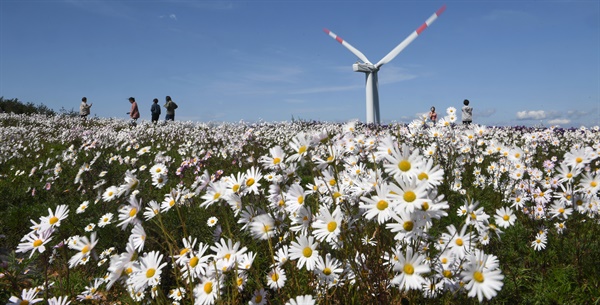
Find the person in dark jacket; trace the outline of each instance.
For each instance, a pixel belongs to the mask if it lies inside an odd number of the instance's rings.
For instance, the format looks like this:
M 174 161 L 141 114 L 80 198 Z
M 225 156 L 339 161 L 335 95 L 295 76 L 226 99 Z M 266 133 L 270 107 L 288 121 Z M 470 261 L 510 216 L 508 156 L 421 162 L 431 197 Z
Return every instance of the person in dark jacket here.
M 167 110 L 166 114 L 166 118 L 167 122 L 169 120 L 174 121 L 175 113 L 175 109 L 179 108 L 178 107 L 178 105 L 174 102 L 172 100 L 170 96 L 166 96 L 166 102 L 164 106 Z
M 158 104 L 159 100 L 156 98 L 154 98 L 153 103 L 151 107 L 151 120 L 155 125 L 158 121 L 161 113 L 161 108 Z

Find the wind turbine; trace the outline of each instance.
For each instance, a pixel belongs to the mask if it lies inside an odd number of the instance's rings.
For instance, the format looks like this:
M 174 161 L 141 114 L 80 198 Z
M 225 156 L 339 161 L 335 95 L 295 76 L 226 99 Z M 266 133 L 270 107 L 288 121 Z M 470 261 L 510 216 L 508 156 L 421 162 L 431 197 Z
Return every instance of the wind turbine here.
M 356 72 L 363 72 L 366 76 L 366 117 L 367 123 L 380 123 L 379 99 L 378 92 L 378 82 L 377 73 L 382 66 L 392 60 L 406 47 L 415 39 L 445 11 L 446 7 L 445 5 L 439 9 L 419 27 L 377 63 L 373 64 L 369 61 L 365 55 L 340 37 L 327 29 L 323 29 L 326 33 L 345 47 L 362 61 L 353 64 L 353 70 Z

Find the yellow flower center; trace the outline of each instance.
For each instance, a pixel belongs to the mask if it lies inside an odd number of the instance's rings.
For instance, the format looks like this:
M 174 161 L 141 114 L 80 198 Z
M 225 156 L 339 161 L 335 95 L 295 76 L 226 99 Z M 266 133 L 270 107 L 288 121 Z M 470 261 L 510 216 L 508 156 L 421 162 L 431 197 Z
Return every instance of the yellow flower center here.
M 329 268 L 327 267 L 323 269 L 323 274 L 328 275 L 330 275 L 332 272 L 333 271 Z
M 505 221 L 508 221 L 510 219 L 509 215 L 505 215 L 501 218 Z
M 221 194 L 217 192 L 217 193 L 214 194 L 213 199 L 214 200 L 216 200 L 220 198 Z
M 473 279 L 476 281 L 480 283 L 484 282 L 484 278 L 483 273 L 479 271 L 475 271 L 473 275 Z
M 576 163 L 579 163 L 583 162 L 583 159 L 580 157 L 578 157 L 575 159 Z
M 445 257 L 441 259 L 441 263 L 444 264 L 446 264 L 448 261 L 449 260 Z
M 414 268 L 412 264 L 408 263 L 406 263 L 403 268 L 404 273 L 408 274 L 409 275 L 415 274 L 414 273 Z
M 313 250 L 309 247 L 305 247 L 302 252 L 304 257 L 311 257 L 313 252 Z
M 154 268 L 149 268 L 146 273 L 146 277 L 148 278 L 152 278 L 155 275 L 156 271 Z
M 299 196 L 297 200 L 299 204 L 303 204 L 304 200 L 304 197 L 301 196 L 300 198 Z
M 43 243 L 43 241 L 39 239 L 37 241 L 36 239 L 33 243 L 33 246 L 37 248 L 38 247 L 42 245 Z
M 327 228 L 329 232 L 334 232 L 337 227 L 337 222 L 333 221 L 332 221 L 328 223 Z
M 596 187 L 598 185 L 596 181 L 591 181 L 590 186 L 592 187 Z
M 404 193 L 403 197 L 404 201 L 409 202 L 413 202 L 416 198 L 416 194 L 412 191 L 408 191 Z
M 442 272 L 444 277 L 449 278 L 453 277 L 452 276 L 452 272 L 449 270 L 445 270 Z
M 461 238 L 457 238 L 455 242 L 457 244 L 455 245 L 462 246 L 464 245 L 462 244 L 464 244 L 462 239 Z
M 195 256 L 190 259 L 189 264 L 192 268 L 196 267 L 199 261 L 199 258 Z
M 298 154 L 302 154 L 306 152 L 307 148 L 306 146 L 301 146 L 298 151 Z
M 561 207 L 561 208 L 558 209 L 558 211 L 561 215 L 562 214 L 565 212 L 565 209 Z
M 334 199 L 336 199 L 340 197 L 341 195 L 342 197 L 342 194 L 338 192 L 335 192 L 333 195 Z
M 90 251 L 90 249 L 89 245 L 86 245 L 81 251 L 81 253 L 86 254 Z
M 262 295 L 258 294 L 260 295 L 255 296 L 255 303 L 260 303 L 262 300 Z
M 228 260 L 230 259 L 231 255 L 232 254 L 228 253 L 224 255 L 224 258 Z
M 185 248 L 181 250 L 179 254 L 181 256 L 185 255 L 189 250 L 188 248 Z
M 132 208 L 129 213 L 129 217 L 133 217 L 137 214 L 137 210 L 136 208 Z
M 429 209 L 429 205 L 428 202 L 425 201 L 424 203 L 423 201 L 422 208 L 423 211 L 427 211 Z
M 246 182 L 246 186 L 250 187 L 251 186 L 255 183 L 255 179 L 253 178 L 249 178 Z
M 236 192 L 237 193 L 240 187 L 240 186 L 239 184 L 235 184 L 232 188 L 233 192 Z
M 212 292 L 212 288 L 213 284 L 212 282 L 209 282 L 205 283 L 203 288 L 205 293 L 208 294 L 210 294 Z
M 387 207 L 388 209 L 388 202 L 384 200 L 379 200 L 376 206 L 378 210 L 380 210 L 381 211 L 386 209 Z
M 23 300 L 18 304 L 23 305 L 27 305 L 31 303 L 27 300 Z
M 406 172 L 410 170 L 411 168 L 411 163 L 407 160 L 403 160 L 399 162 L 398 167 L 401 171 Z
M 414 226 L 414 223 L 411 221 L 405 221 L 403 225 L 404 230 L 407 231 L 412 231 Z
M 127 274 L 131 274 L 133 271 L 134 270 L 130 267 L 127 268 L 123 271 Z
M 335 179 L 331 179 L 329 182 L 330 187 L 331 186 L 334 186 L 336 184 L 336 180 Z
M 418 177 L 419 180 L 428 180 L 429 177 L 428 177 L 427 173 L 423 172 L 419 174 Z
M 273 158 L 273 164 L 275 164 L 275 165 L 280 163 L 281 161 L 281 159 L 277 157 L 275 158 Z
M 58 222 L 59 219 L 55 216 L 54 216 L 50 218 L 49 223 L 52 225 Z
M 270 229 L 270 226 L 268 225 L 263 225 L 263 231 L 264 233 L 268 233 Z
M 271 275 L 271 279 L 275 282 L 278 281 L 279 277 L 280 276 L 276 273 L 274 273 Z

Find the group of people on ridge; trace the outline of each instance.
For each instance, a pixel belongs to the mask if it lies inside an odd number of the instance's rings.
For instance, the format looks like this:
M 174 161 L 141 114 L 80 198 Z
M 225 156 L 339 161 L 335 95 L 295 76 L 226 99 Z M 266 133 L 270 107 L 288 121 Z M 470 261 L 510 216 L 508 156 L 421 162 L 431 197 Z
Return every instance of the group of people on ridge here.
M 166 113 L 165 120 L 170 121 L 168 120 L 174 121 L 175 117 L 175 110 L 179 106 L 172 100 L 170 96 L 166 96 L 165 101 L 167 102 L 163 105 L 166 109 Z M 130 112 L 127 112 L 131 120 L 131 124 L 135 124 L 140 115 L 137 103 L 134 97 L 131 97 L 128 99 L 131 104 Z M 161 108 L 158 104 L 159 100 L 157 98 L 153 98 L 153 103 L 151 107 L 151 119 L 154 124 L 157 123 L 161 114 Z M 90 109 L 92 106 L 92 104 L 87 104 L 87 98 L 83 96 L 80 106 L 80 117 L 84 119 L 90 114 Z
M 472 123 L 472 114 L 473 108 L 469 106 L 470 101 L 466 98 L 463 102 L 462 113 L 462 120 L 463 124 L 468 125 Z M 429 120 L 430 120 L 434 123 L 438 122 L 437 121 L 437 114 L 435 110 L 435 107 L 432 106 L 428 115 Z

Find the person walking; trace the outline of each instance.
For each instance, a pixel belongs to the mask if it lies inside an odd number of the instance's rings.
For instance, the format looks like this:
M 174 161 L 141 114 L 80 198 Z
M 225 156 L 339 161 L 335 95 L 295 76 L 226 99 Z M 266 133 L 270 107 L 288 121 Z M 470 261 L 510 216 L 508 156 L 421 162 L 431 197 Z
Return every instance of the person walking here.
M 166 121 L 170 121 L 168 120 L 174 121 L 175 113 L 175 109 L 179 108 L 178 107 L 178 105 L 174 102 L 172 100 L 170 96 L 166 96 L 166 102 L 164 106 L 167 110 L 166 115 Z
M 435 110 L 435 107 L 432 106 L 428 115 L 429 119 L 435 124 L 437 121 L 437 114 Z
M 462 108 L 462 120 L 463 124 L 468 125 L 472 123 L 472 114 L 473 108 L 469 106 L 469 102 L 470 103 L 468 99 L 465 99 L 463 102 L 464 106 Z
M 129 115 L 131 119 L 131 125 L 136 125 L 137 120 L 140 116 L 139 109 L 138 111 L 138 106 L 136 102 L 134 97 L 130 97 L 129 100 L 130 104 L 131 102 L 131 107 L 130 112 L 128 112 Z
M 158 104 L 159 100 L 157 98 L 153 98 L 153 103 L 151 107 L 151 114 L 152 118 L 151 119 L 152 123 L 156 124 L 158 122 L 161 112 L 161 108 Z
M 79 113 L 81 118 L 86 119 L 87 117 L 90 113 L 90 109 L 92 106 L 92 104 L 87 105 L 87 98 L 85 97 L 83 97 L 80 106 L 80 111 Z

